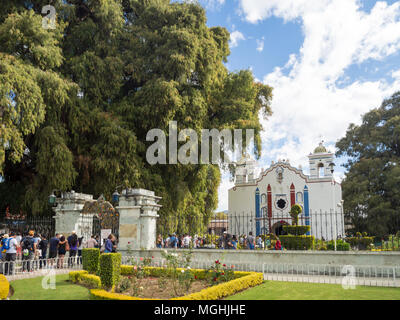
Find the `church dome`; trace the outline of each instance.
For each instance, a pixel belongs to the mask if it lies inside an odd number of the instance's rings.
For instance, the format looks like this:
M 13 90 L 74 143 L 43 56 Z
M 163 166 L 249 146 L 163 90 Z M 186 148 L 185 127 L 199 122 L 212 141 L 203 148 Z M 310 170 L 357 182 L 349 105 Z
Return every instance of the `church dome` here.
M 315 155 L 317 153 L 327 153 L 328 151 L 324 145 L 323 146 L 323 142 L 320 142 L 319 145 L 314 151 Z

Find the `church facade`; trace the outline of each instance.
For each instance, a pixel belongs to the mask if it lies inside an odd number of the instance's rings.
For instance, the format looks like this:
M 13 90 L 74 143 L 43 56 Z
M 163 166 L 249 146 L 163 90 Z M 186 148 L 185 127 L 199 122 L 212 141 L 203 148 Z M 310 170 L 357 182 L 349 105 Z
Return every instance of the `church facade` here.
M 299 218 L 299 224 L 311 226 L 311 230 L 308 234 L 314 236 L 318 239 L 332 240 L 344 235 L 344 223 L 343 206 L 341 185 L 335 181 L 333 176 L 334 168 L 334 154 L 330 152 L 321 144 L 309 155 L 310 175 L 305 175 L 301 168 L 292 167 L 288 160 L 280 160 L 276 163 L 272 162 L 269 168 L 261 171 L 260 175 L 256 177 L 254 173 L 256 162 L 249 158 L 243 158 L 237 163 L 235 181 L 235 186 L 228 191 L 229 215 L 229 229 L 231 234 L 248 234 L 251 230 L 254 235 L 273 233 L 278 235 L 283 234 L 283 225 L 292 224 L 289 212 L 293 205 L 298 203 L 302 208 L 302 212 Z M 249 221 L 243 222 L 243 216 L 252 217 Z

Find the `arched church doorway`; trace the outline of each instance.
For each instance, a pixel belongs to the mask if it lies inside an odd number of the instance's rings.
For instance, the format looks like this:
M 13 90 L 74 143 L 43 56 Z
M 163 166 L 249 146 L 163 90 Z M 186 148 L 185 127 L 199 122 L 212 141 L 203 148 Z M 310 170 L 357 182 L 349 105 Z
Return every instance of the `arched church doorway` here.
M 284 221 L 280 221 L 276 223 L 271 228 L 273 233 L 277 236 L 283 235 L 287 235 L 283 228 L 284 225 L 288 225 L 288 223 Z

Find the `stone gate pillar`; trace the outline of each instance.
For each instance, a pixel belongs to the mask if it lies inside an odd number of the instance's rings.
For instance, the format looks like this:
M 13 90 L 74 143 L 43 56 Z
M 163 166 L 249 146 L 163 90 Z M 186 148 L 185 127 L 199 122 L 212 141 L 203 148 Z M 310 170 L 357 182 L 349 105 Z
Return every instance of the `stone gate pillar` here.
M 119 232 L 119 250 L 127 251 L 129 246 L 132 249 L 146 249 L 146 250 L 155 248 L 156 242 L 156 222 L 158 217 L 157 213 L 162 206 L 157 203 L 162 199 L 156 196 L 153 191 L 141 189 L 129 189 L 123 191 L 119 199 L 119 206 L 115 208 L 118 210 L 120 219 Z
M 61 197 L 56 199 L 57 206 L 52 209 L 55 213 L 54 220 L 55 218 L 55 232 L 61 234 L 65 235 L 69 235 L 74 229 L 80 236 L 79 232 L 81 227 L 81 212 L 84 205 L 86 201 L 93 201 L 93 196 L 88 194 L 76 193 L 73 191 L 69 192 L 62 192 Z

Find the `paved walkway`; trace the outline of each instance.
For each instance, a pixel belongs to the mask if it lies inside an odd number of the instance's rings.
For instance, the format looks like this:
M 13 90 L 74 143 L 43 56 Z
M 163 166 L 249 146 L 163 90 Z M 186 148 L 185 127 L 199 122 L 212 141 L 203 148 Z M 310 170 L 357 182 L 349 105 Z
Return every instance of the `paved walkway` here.
M 33 278 L 48 275 L 51 270 L 57 275 L 60 274 L 67 274 L 72 271 L 74 271 L 81 270 L 76 268 L 54 269 L 46 268 L 48 269 L 40 269 L 29 272 L 18 272 L 18 273 L 14 275 L 10 275 L 6 276 L 7 280 L 10 281 L 22 279 Z
M 312 275 L 304 275 L 271 273 L 264 273 L 264 280 L 275 281 L 294 282 L 298 282 L 315 283 L 349 285 L 353 284 L 361 286 L 367 286 L 390 287 L 400 287 L 400 279 L 396 278 L 396 279 L 391 278 L 379 277 L 374 278 L 370 277 L 361 277 L 353 278 L 341 276 L 334 276 Z

